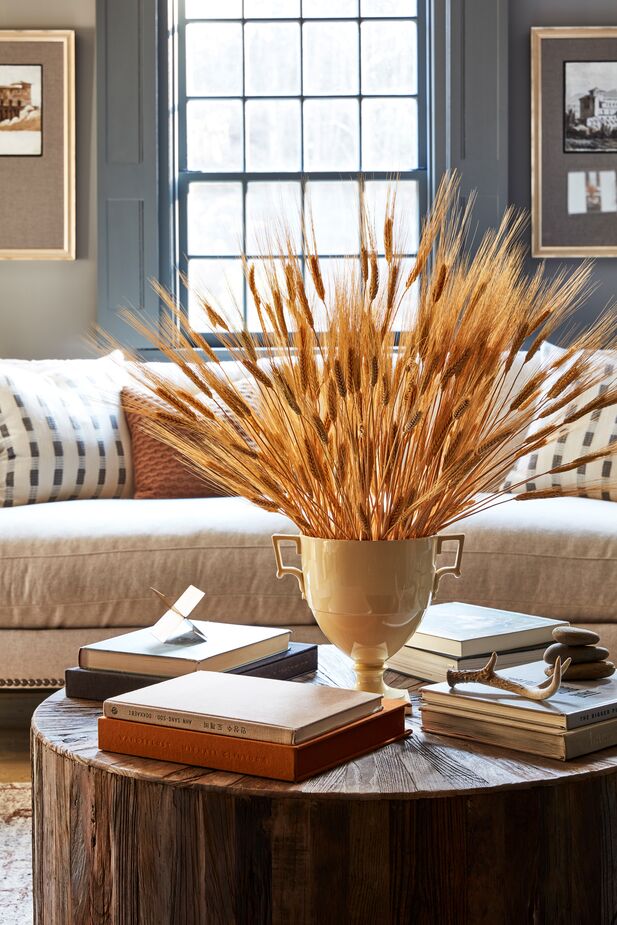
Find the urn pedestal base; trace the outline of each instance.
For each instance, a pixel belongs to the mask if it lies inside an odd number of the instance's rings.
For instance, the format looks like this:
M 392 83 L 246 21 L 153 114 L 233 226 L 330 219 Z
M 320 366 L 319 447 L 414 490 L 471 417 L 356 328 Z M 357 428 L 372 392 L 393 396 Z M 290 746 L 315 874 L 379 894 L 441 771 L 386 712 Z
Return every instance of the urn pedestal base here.
M 384 684 L 383 675 L 386 661 L 401 649 L 418 628 L 444 574 L 459 576 L 464 539 L 461 534 L 391 541 L 335 540 L 295 535 L 277 535 L 272 537 L 277 565 L 277 578 L 290 574 L 297 579 L 302 595 L 307 601 L 319 626 L 330 642 L 354 660 L 356 689 L 381 694 L 384 698 L 409 701 L 407 695 Z M 454 565 L 437 568 L 436 559 L 444 542 L 455 541 L 458 547 Z M 302 569 L 283 563 L 281 545 L 284 541 L 293 543 L 302 560 Z
M 383 661 L 376 663 L 368 663 L 358 660 L 354 660 L 354 670 L 356 677 L 356 689 L 367 692 L 379 693 L 385 698 L 389 700 L 400 700 L 409 706 L 409 712 L 411 712 L 411 706 L 408 691 L 405 689 L 398 689 L 388 686 L 383 679 L 385 664 Z

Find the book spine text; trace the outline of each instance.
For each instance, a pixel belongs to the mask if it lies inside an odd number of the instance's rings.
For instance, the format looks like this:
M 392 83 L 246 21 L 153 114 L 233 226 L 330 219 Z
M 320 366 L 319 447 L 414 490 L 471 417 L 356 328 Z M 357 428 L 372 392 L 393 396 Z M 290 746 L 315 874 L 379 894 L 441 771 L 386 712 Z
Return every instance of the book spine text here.
M 290 744 L 292 740 L 292 729 L 271 726 L 250 722 L 238 722 L 213 715 L 188 713 L 182 710 L 162 709 L 118 702 L 112 699 L 104 703 L 104 715 L 110 718 L 126 721 L 208 733 L 216 735 L 257 740 L 281 744 Z

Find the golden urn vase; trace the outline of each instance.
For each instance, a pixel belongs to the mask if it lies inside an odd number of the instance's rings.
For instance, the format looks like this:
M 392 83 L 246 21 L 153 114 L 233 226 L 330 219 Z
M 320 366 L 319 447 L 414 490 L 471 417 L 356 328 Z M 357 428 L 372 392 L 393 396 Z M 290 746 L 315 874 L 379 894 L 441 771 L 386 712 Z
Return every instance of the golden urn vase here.
M 373 541 L 321 539 L 307 536 L 277 534 L 272 537 L 279 579 L 292 574 L 298 581 L 302 595 L 307 601 L 320 628 L 330 641 L 354 660 L 357 689 L 379 693 L 388 698 L 406 699 L 408 693 L 388 687 L 383 681 L 384 663 L 401 648 L 417 629 L 444 574 L 459 576 L 464 540 L 464 535 L 443 535 L 407 540 Z M 437 568 L 436 559 L 445 542 L 458 543 L 454 565 Z M 283 563 L 282 543 L 292 543 L 301 557 L 301 568 Z

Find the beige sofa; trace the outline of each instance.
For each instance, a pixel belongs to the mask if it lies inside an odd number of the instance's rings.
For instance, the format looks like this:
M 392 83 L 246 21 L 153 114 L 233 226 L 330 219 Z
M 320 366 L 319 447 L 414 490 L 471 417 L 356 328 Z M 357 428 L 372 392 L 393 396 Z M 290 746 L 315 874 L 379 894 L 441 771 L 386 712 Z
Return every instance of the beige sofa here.
M 61 686 L 64 668 L 76 663 L 79 645 L 153 623 L 160 614 L 160 604 L 149 589 L 152 585 L 172 597 L 192 582 L 207 593 L 196 615 L 202 618 L 290 627 L 296 641 L 324 640 L 293 579 L 276 580 L 270 534 L 298 532 L 284 517 L 262 511 L 243 499 L 229 497 L 173 500 L 82 500 L 25 505 L 0 509 L 0 689 Z M 617 506 L 609 502 L 579 498 L 507 503 L 455 525 L 450 531 L 466 533 L 461 579 L 447 577 L 440 586 L 440 600 L 457 600 L 561 618 L 598 628 L 606 644 L 617 654 Z M 60 361 L 61 368 L 80 370 L 87 361 Z M 24 365 L 45 370 L 56 366 L 57 360 Z M 235 364 L 226 364 L 226 372 L 236 379 L 240 374 Z M 117 403 L 124 373 L 118 370 Z M 156 365 L 177 377 L 176 367 Z
M 207 592 L 198 613 L 201 618 L 292 627 L 294 640 L 323 640 L 293 579 L 276 580 L 270 534 L 298 531 L 284 517 L 264 512 L 239 497 L 177 500 L 100 500 L 42 504 L 3 510 L 0 543 L 0 680 L 4 688 L 60 685 L 64 668 L 75 663 L 80 644 L 150 624 L 160 615 L 160 604 L 148 589 L 153 585 L 172 597 L 192 582 Z M 609 502 L 576 498 L 512 502 L 463 521 L 451 530 L 466 533 L 461 579 L 449 577 L 442 582 L 439 600 L 458 600 L 566 619 L 596 628 L 611 649 L 617 653 L 617 509 Z

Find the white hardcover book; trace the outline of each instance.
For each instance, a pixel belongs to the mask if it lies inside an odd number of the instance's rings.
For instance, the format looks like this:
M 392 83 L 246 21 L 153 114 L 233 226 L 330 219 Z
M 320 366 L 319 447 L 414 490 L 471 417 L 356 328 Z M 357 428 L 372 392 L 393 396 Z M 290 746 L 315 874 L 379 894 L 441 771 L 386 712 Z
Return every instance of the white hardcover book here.
M 457 659 L 453 657 L 413 648 L 405 645 L 401 650 L 389 659 L 387 665 L 393 670 L 419 679 L 437 682 L 446 681 L 447 670 L 473 670 L 483 668 L 490 656 L 490 652 L 479 656 Z M 537 647 L 508 651 L 499 653 L 499 668 L 521 665 L 537 661 L 543 657 L 546 646 Z
M 436 704 L 448 709 L 453 709 L 468 716 L 501 717 L 515 719 L 528 725 L 554 727 L 565 731 L 601 722 L 617 716 L 617 674 L 607 678 L 591 681 L 564 681 L 558 691 L 547 701 L 534 701 L 478 683 L 466 683 L 450 688 L 446 682 L 423 687 L 421 693 L 423 704 L 428 706 Z M 545 670 L 547 666 L 542 660 L 531 664 L 499 671 L 499 661 L 496 669 L 504 676 L 528 686 L 534 686 L 546 679 Z
M 149 627 L 81 647 L 79 654 L 79 667 L 91 669 L 122 671 L 129 673 L 175 677 L 200 670 L 226 671 L 259 659 L 285 651 L 289 647 L 290 631 L 276 628 L 200 621 L 193 622 L 205 636 L 205 641 L 175 644 L 167 642 L 163 643 L 153 636 Z
M 115 719 L 192 730 L 282 744 L 298 744 L 365 717 L 381 709 L 381 695 L 320 685 L 308 685 L 284 681 L 206 671 L 199 671 L 108 699 L 103 704 L 104 715 Z
M 539 647 L 553 642 L 552 632 L 557 626 L 569 625 L 566 621 L 461 603 L 455 602 L 429 606 L 418 630 L 405 644 L 411 648 L 431 651 L 443 655 L 448 655 L 458 658 L 477 656 L 494 651 Z

